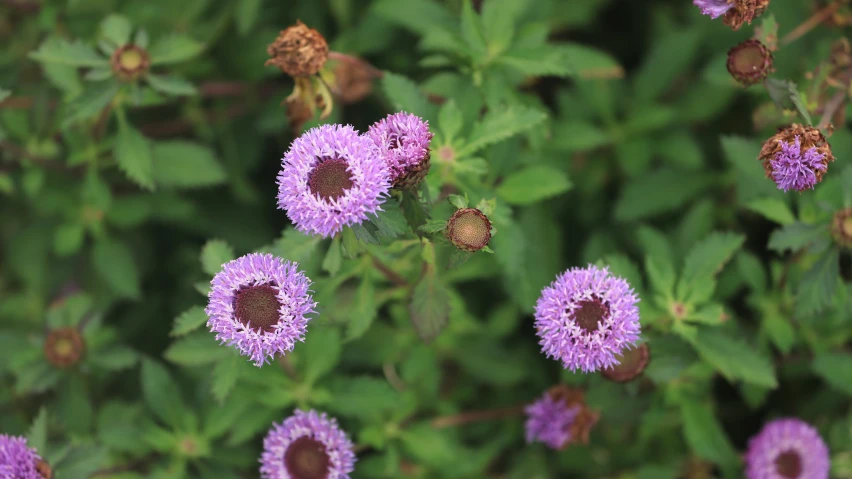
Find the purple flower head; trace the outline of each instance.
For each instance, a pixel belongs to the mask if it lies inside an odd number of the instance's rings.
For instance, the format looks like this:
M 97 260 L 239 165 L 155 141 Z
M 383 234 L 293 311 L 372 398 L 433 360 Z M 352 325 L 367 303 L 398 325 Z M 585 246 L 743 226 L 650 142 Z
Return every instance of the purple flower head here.
M 580 405 L 569 406 L 562 398 L 555 398 L 546 392 L 543 397 L 535 402 L 525 407 L 527 417 L 525 425 L 527 443 L 541 442 L 554 449 L 561 449 L 572 440 L 571 426 L 581 409 Z
M 216 274 L 211 283 L 212 287 L 206 312 L 209 317 L 207 324 L 211 331 L 216 333 L 216 339 L 234 347 L 243 355 L 251 358 L 259 367 L 276 356 L 291 351 L 297 341 L 303 341 L 309 319 L 305 316 L 313 312 L 316 305 L 309 293 L 311 281 L 298 269 L 298 265 L 269 254 L 252 253 L 238 258 L 223 265 L 222 271 Z
M 708 15 L 713 19 L 725 14 L 734 6 L 733 1 L 725 0 L 693 0 L 693 3 L 701 9 L 702 14 Z
M 264 441 L 264 450 L 262 454 L 260 471 L 262 479 L 349 479 L 349 473 L 353 471 L 356 459 L 352 443 L 347 436 L 338 426 L 335 419 L 327 417 L 325 413 L 318 414 L 313 410 L 306 412 L 296 409 L 293 415 L 279 424 L 274 424 Z
M 380 158 L 378 150 L 369 138 L 361 136 L 351 126 L 335 125 L 322 125 L 306 132 L 294 141 L 282 161 L 282 169 L 277 176 L 278 192 L 277 199 L 279 209 L 284 209 L 299 231 L 329 237 L 341 231 L 344 226 L 362 223 L 371 214 L 376 214 L 387 196 L 390 187 L 388 170 Z
M 28 446 L 26 438 L 0 434 L 0 479 L 44 479 L 38 469 L 38 465 L 42 460 L 35 450 Z
M 819 434 L 812 426 L 798 419 L 792 418 L 785 418 L 772 421 L 766 424 L 758 435 L 751 438 L 746 455 L 746 479 L 828 479 L 830 466 L 829 451 Z
M 638 340 L 640 331 L 639 314 L 636 304 L 639 300 L 628 283 L 624 280 L 609 273 L 608 269 L 590 265 L 586 268 L 573 268 L 563 273 L 548 287 L 544 289 L 536 305 L 535 324 L 543 351 L 548 356 L 562 361 L 564 368 L 589 372 L 618 365 L 616 357 Z
M 802 154 L 800 139 L 797 135 L 792 143 L 781 142 L 781 149 L 770 163 L 772 171 L 771 175 L 778 188 L 785 191 L 793 190 L 800 191 L 813 188 L 819 180 L 816 171 L 827 171 L 827 165 L 825 161 L 825 155 L 815 148 L 809 148 Z
M 406 179 L 410 183 L 419 183 L 428 172 L 430 151 L 429 146 L 433 135 L 429 130 L 428 122 L 415 115 L 404 112 L 400 112 L 389 116 L 371 126 L 366 134 L 379 149 L 385 162 L 389 169 L 392 183 L 395 187 L 402 186 Z

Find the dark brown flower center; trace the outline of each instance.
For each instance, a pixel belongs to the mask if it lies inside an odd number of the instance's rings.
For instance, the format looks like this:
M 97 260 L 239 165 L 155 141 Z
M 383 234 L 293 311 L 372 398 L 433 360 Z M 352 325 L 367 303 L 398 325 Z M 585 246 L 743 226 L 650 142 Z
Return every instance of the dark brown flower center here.
M 235 315 L 238 320 L 250 329 L 271 332 L 280 319 L 280 309 L 281 305 L 277 297 L 277 291 L 270 285 L 260 285 L 242 289 L 237 292 L 234 303 Z
M 66 327 L 56 329 L 49 332 L 44 344 L 44 352 L 48 361 L 55 366 L 62 368 L 73 366 L 81 359 L 85 349 L 84 340 L 76 328 Z
M 306 436 L 297 439 L 290 445 L 285 453 L 284 462 L 288 473 L 295 479 L 326 479 L 329 472 L 330 458 L 324 446 L 321 442 Z
M 574 313 L 575 322 L 588 333 L 592 333 L 598 330 L 598 325 L 609 315 L 610 309 L 608 305 L 604 303 L 598 296 L 591 299 L 581 301 Z
M 317 195 L 322 199 L 336 199 L 344 195 L 346 191 L 352 187 L 354 183 L 346 161 L 342 159 L 326 159 L 320 158 L 318 163 L 315 167 L 311 174 L 308 182 L 310 190 L 313 194 Z
M 781 476 L 790 479 L 795 479 L 799 478 L 802 472 L 802 463 L 800 455 L 797 452 L 789 450 L 780 454 L 775 460 L 776 472 Z

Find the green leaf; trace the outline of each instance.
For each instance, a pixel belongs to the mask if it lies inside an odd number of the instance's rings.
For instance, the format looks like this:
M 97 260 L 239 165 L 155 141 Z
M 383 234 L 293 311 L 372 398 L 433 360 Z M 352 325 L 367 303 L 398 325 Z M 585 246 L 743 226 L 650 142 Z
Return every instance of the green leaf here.
M 702 458 L 718 464 L 730 466 L 738 464 L 738 456 L 720 423 L 713 414 L 712 409 L 696 401 L 689 399 L 685 399 L 680 403 L 684 434 L 688 443 L 698 456 Z
M 387 412 L 395 409 L 398 405 L 400 399 L 398 395 L 385 380 L 366 376 L 364 377 L 335 377 L 331 385 L 332 398 L 327 408 L 342 416 L 369 420 L 380 417 Z
M 371 222 L 378 228 L 378 236 L 382 239 L 391 240 L 403 236 L 409 232 L 409 227 L 406 221 L 402 210 L 391 203 L 387 203 L 384 211 L 379 212 L 376 216 L 371 218 Z
M 240 35 L 244 36 L 249 33 L 256 24 L 261 10 L 262 0 L 243 0 L 237 3 L 235 14 L 235 18 L 237 26 L 237 30 Z
M 213 335 L 206 331 L 199 331 L 185 336 L 177 340 L 170 345 L 163 354 L 164 358 L 179 365 L 186 366 L 196 366 L 205 365 L 216 361 L 224 357 L 230 351 L 215 340 Z
M 80 121 L 93 119 L 112 101 L 119 89 L 119 85 L 111 80 L 97 83 L 90 83 L 88 89 L 72 101 L 67 107 L 66 114 L 62 121 L 62 128 L 65 129 L 74 124 Z
M 472 0 L 463 0 L 461 19 L 461 33 L 464 40 L 477 54 L 482 55 L 487 51 L 487 47 L 483 33 L 483 28 L 481 19 L 474 10 L 472 4 Z
M 133 367 L 139 359 L 139 355 L 136 351 L 129 347 L 121 345 L 112 345 L 100 351 L 90 359 L 95 366 L 107 371 L 117 371 Z
M 300 264 L 308 262 L 316 248 L 317 248 L 322 238 L 318 236 L 310 236 L 293 229 L 288 229 L 283 232 L 281 237 L 270 246 L 262 250 L 262 252 L 267 252 L 280 257 Z
M 680 31 L 674 31 L 658 38 L 634 79 L 634 91 L 633 100 L 640 103 L 647 103 L 663 94 L 687 68 L 697 52 L 701 36 L 699 31 L 695 29 L 684 29 Z
M 745 236 L 739 234 L 714 232 L 691 248 L 685 260 L 683 271 L 677 290 L 680 298 L 685 298 L 690 290 L 707 278 L 711 278 L 718 274 L 724 266 L 742 246 L 745 240 Z
M 438 116 L 438 124 L 443 135 L 444 143 L 448 144 L 452 143 L 453 139 L 461 132 L 464 120 L 463 113 L 454 100 L 450 99 L 441 106 Z
M 220 404 L 223 403 L 236 384 L 239 377 L 241 366 L 245 361 L 239 356 L 232 354 L 230 358 L 226 358 L 217 362 L 213 369 L 211 391 L 214 397 Z
M 47 448 L 48 420 L 48 413 L 46 407 L 42 407 L 34 419 L 27 433 L 28 446 L 43 454 L 44 454 Z
M 378 235 L 379 229 L 375 224 L 368 220 L 361 223 L 352 224 L 349 227 L 354 233 L 357 239 L 361 242 L 378 245 L 382 243 Z
M 171 64 L 181 62 L 190 59 L 203 51 L 205 45 L 188 36 L 177 34 L 173 34 L 157 41 L 153 44 L 149 51 L 151 59 L 151 65 Z
M 183 401 L 177 384 L 163 365 L 150 359 L 143 359 L 141 374 L 141 382 L 142 392 L 145 402 L 154 414 L 167 424 L 176 427 L 182 423 L 183 407 Z
M 79 251 L 82 246 L 85 234 L 85 229 L 84 224 L 76 223 L 64 224 L 58 227 L 54 236 L 54 250 L 59 257 L 66 257 Z
M 403 210 L 404 217 L 412 229 L 416 231 L 421 226 L 425 224 L 428 218 L 428 214 L 419 199 L 416 193 L 409 190 L 404 190 L 402 196 L 401 206 Z
M 770 220 L 783 225 L 788 225 L 795 222 L 795 217 L 786 202 L 780 198 L 774 197 L 765 197 L 752 200 L 745 207 L 760 214 Z
M 101 36 L 111 42 L 115 47 L 119 47 L 129 43 L 132 30 L 132 26 L 129 20 L 122 15 L 114 14 L 110 14 L 101 22 L 100 29 Z
M 127 246 L 121 242 L 110 238 L 103 238 L 95 242 L 92 252 L 92 262 L 95 270 L 116 293 L 127 298 L 136 299 L 141 296 L 139 273 L 131 252 Z
M 154 190 L 153 163 L 153 157 L 149 141 L 141 133 L 126 121 L 119 121 L 118 133 L 115 145 L 115 155 L 118 166 L 127 176 L 131 180 L 143 188 L 150 190 Z
M 58 408 L 57 412 L 60 420 L 71 434 L 78 435 L 86 435 L 91 429 L 93 422 L 93 408 L 86 390 L 81 378 L 77 377 L 71 377 L 66 380 L 61 388 L 59 393 Z
M 503 51 L 511 45 L 515 35 L 515 26 L 528 6 L 528 2 L 524 0 L 495 0 L 482 4 L 481 16 L 483 29 L 483 34 L 488 50 L 492 55 Z
M 376 15 L 405 28 L 421 36 L 425 35 L 436 30 L 445 28 L 449 25 L 458 25 L 458 17 L 452 13 L 439 2 L 432 0 L 406 0 L 405 8 L 400 8 L 399 0 L 376 0 L 371 4 L 371 9 Z
M 396 111 L 403 111 L 418 115 L 428 119 L 434 114 L 435 108 L 428 100 L 426 96 L 413 81 L 403 76 L 390 72 L 384 72 L 382 80 L 382 88 Z
M 61 38 L 51 37 L 44 41 L 38 49 L 27 56 L 32 59 L 44 63 L 53 63 L 78 67 L 94 67 L 109 66 L 109 60 L 97 54 L 95 50 L 78 40 L 73 43 Z
M 306 336 L 305 344 L 301 346 L 299 350 L 300 358 L 303 362 L 303 372 L 305 380 L 308 384 L 313 384 L 319 379 L 333 370 L 340 360 L 342 345 L 340 334 L 337 328 L 330 327 L 316 329 Z
M 448 202 L 452 205 L 457 209 L 463 209 L 469 207 L 469 202 L 468 197 L 452 194 L 447 197 Z
M 194 306 L 176 317 L 171 331 L 169 336 L 176 337 L 184 336 L 189 333 L 196 330 L 207 322 L 208 318 L 203 307 L 199 306 Z
M 778 387 L 772 363 L 754 348 L 738 337 L 733 337 L 717 329 L 709 327 L 699 327 L 694 330 L 694 334 L 684 332 L 692 330 L 676 329 L 686 340 L 690 342 L 705 362 L 711 365 L 723 375 L 728 380 L 742 380 L 748 383 L 769 388 Z
M 846 394 L 852 397 L 852 354 L 844 352 L 838 352 L 836 353 L 822 353 L 817 355 L 812 362 L 812 367 L 815 373 L 833 388 Z
M 799 92 L 798 87 L 795 83 L 789 80 L 784 80 L 773 78 L 768 78 L 765 82 L 768 93 L 775 103 L 782 109 L 796 109 L 808 125 L 813 125 L 812 121 L 806 105 L 802 98 L 802 94 Z
M 419 227 L 419 231 L 426 233 L 436 233 L 444 231 L 447 225 L 447 221 L 443 220 L 430 220 L 425 224 Z
M 560 121 L 556 127 L 560 131 L 568 132 L 568 134 L 560 135 L 552 139 L 552 143 L 555 148 L 568 152 L 583 151 L 591 150 L 609 144 L 612 140 L 608 132 L 586 121 L 574 120 Z
M 409 308 L 411 319 L 418 334 L 424 341 L 431 342 L 446 325 L 449 318 L 450 308 L 450 297 L 446 287 L 436 275 L 431 267 L 423 276 L 414 288 Z
M 55 86 L 65 93 L 64 98 L 67 100 L 72 100 L 81 94 L 84 90 L 84 86 L 80 79 L 77 67 L 53 63 L 43 65 L 43 71 L 48 80 Z M 112 74 L 110 69 L 108 75 L 100 79 L 109 78 Z M 100 69 L 94 69 L 90 71 L 97 71 Z M 90 77 L 89 73 L 86 78 Z
M 458 158 L 472 155 L 486 146 L 505 140 L 513 136 L 533 128 L 546 119 L 547 115 L 538 109 L 514 106 L 498 110 L 490 110 L 480 123 L 475 124 L 467 143 L 458 150 Z
M 193 84 L 182 78 L 170 75 L 160 75 L 148 74 L 145 78 L 152 88 L 162 93 L 170 95 L 193 95 L 197 94 L 197 90 Z
M 772 232 L 769 239 L 768 246 L 769 249 L 782 253 L 788 250 L 797 250 L 805 247 L 822 237 L 827 236 L 828 230 L 825 225 L 819 224 L 815 225 L 796 222 L 785 226 Z
M 0 87 L 0 102 L 1 102 L 10 97 L 12 93 L 11 90 L 3 89 L 5 88 Z
M 701 195 L 711 184 L 706 172 L 684 171 L 679 171 L 671 169 L 661 169 L 633 179 L 627 183 L 616 203 L 614 213 L 617 220 L 624 221 L 630 221 L 642 219 L 673 210 L 683 206 L 693 199 Z
M 841 285 L 840 270 L 840 255 L 838 249 L 828 249 L 820 258 L 803 276 L 797 288 L 795 309 L 797 314 L 807 316 L 820 312 L 830 305 L 837 289 Z
M 167 187 L 186 188 L 214 186 L 222 183 L 228 178 L 225 171 L 210 148 L 191 142 L 179 140 L 173 140 L 153 143 L 153 171 L 156 184 Z
M 233 249 L 226 241 L 215 239 L 207 242 L 204 246 L 201 251 L 200 259 L 203 271 L 208 275 L 212 276 L 220 272 L 223 265 L 235 259 L 235 255 Z
M 339 236 L 335 236 L 330 244 L 323 261 L 322 266 L 323 270 L 328 272 L 333 277 L 337 275 L 342 265 L 343 259 L 341 247 L 341 240 Z
M 602 261 L 599 265 L 608 267 L 611 273 L 624 279 L 635 289 L 641 290 L 643 285 L 642 276 L 637 266 L 626 256 L 622 254 L 611 254 L 604 257 Z
M 369 274 L 363 276 L 355 294 L 353 306 L 354 310 L 347 329 L 347 340 L 360 338 L 369 328 L 377 316 L 376 292 L 374 283 Z
M 508 203 L 518 205 L 528 205 L 564 193 L 572 187 L 571 183 L 567 177 L 561 170 L 545 165 L 536 165 L 527 167 L 511 174 L 497 187 L 497 194 Z

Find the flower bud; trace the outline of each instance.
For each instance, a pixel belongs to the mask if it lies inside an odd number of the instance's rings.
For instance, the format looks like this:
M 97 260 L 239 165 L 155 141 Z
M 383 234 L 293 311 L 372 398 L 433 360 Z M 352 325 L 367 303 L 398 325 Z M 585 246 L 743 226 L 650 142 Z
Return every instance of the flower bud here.
M 35 466 L 36 470 L 43 479 L 53 479 L 53 472 L 51 468 L 48 463 L 43 460 L 39 460 Z
M 68 327 L 64 327 L 53 330 L 49 332 L 44 344 L 44 350 L 45 356 L 49 363 L 60 368 L 65 368 L 70 367 L 78 363 L 84 354 L 85 346 L 83 339 L 79 332 L 76 328 Z
M 649 359 L 649 348 L 647 343 L 643 343 L 636 348 L 624 351 L 621 356 L 615 359 L 620 362 L 611 368 L 601 370 L 601 374 L 607 379 L 614 382 L 628 382 L 641 375 L 648 363 Z
M 464 208 L 456 211 L 448 221 L 446 229 L 446 236 L 451 241 L 454 246 L 463 251 L 474 252 L 481 250 L 488 244 L 491 238 L 491 224 L 488 218 L 480 211 L 474 208 Z
M 730 49 L 728 53 L 727 68 L 732 77 L 744 86 L 748 86 L 756 84 L 764 80 L 773 70 L 773 57 L 771 52 L 763 43 L 756 39 L 749 39 Z
M 268 46 L 267 52 L 272 58 L 266 61 L 265 65 L 274 65 L 290 76 L 295 77 L 311 76 L 317 74 L 327 61 L 329 48 L 325 38 L 316 30 L 308 27 L 299 20 L 295 25 L 281 31 L 275 41 Z
M 835 213 L 832 222 L 832 236 L 838 244 L 844 247 L 852 249 L 852 208 L 846 208 Z
M 819 130 L 812 127 L 794 124 L 788 127 L 781 129 L 764 143 L 758 158 L 761 162 L 768 177 L 776 183 L 779 189 L 786 191 L 790 190 L 801 191 L 812 188 L 821 181 L 827 169 L 828 164 L 835 159 L 825 138 Z
M 136 80 L 147 72 L 150 66 L 150 56 L 146 50 L 134 44 L 128 44 L 116 49 L 112 54 L 110 59 L 111 69 L 120 80 L 128 82 Z

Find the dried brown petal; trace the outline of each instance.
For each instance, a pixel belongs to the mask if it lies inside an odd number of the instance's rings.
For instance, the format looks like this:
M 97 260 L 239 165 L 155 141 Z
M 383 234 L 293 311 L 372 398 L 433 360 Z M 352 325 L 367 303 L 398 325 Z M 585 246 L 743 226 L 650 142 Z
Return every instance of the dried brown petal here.
M 274 65 L 290 76 L 297 77 L 314 75 L 319 72 L 327 60 L 329 49 L 325 38 L 316 30 L 308 27 L 299 20 L 295 25 L 281 31 L 275 41 L 268 46 L 267 51 L 271 58 L 265 62 L 265 65 Z
M 600 417 L 599 412 L 591 410 L 584 401 L 584 394 L 582 390 L 577 389 L 573 389 L 563 385 L 558 385 L 549 389 L 547 392 L 553 400 L 562 401 L 569 408 L 579 407 L 580 409 L 570 427 L 571 439 L 562 446 L 562 450 L 573 444 L 577 443 L 588 444 L 591 430 L 598 421 Z
M 771 0 L 736 0 L 735 4 L 724 16 L 723 20 L 726 25 L 730 26 L 732 30 L 736 31 L 744 24 L 751 24 L 752 20 L 760 15 L 765 11 Z

